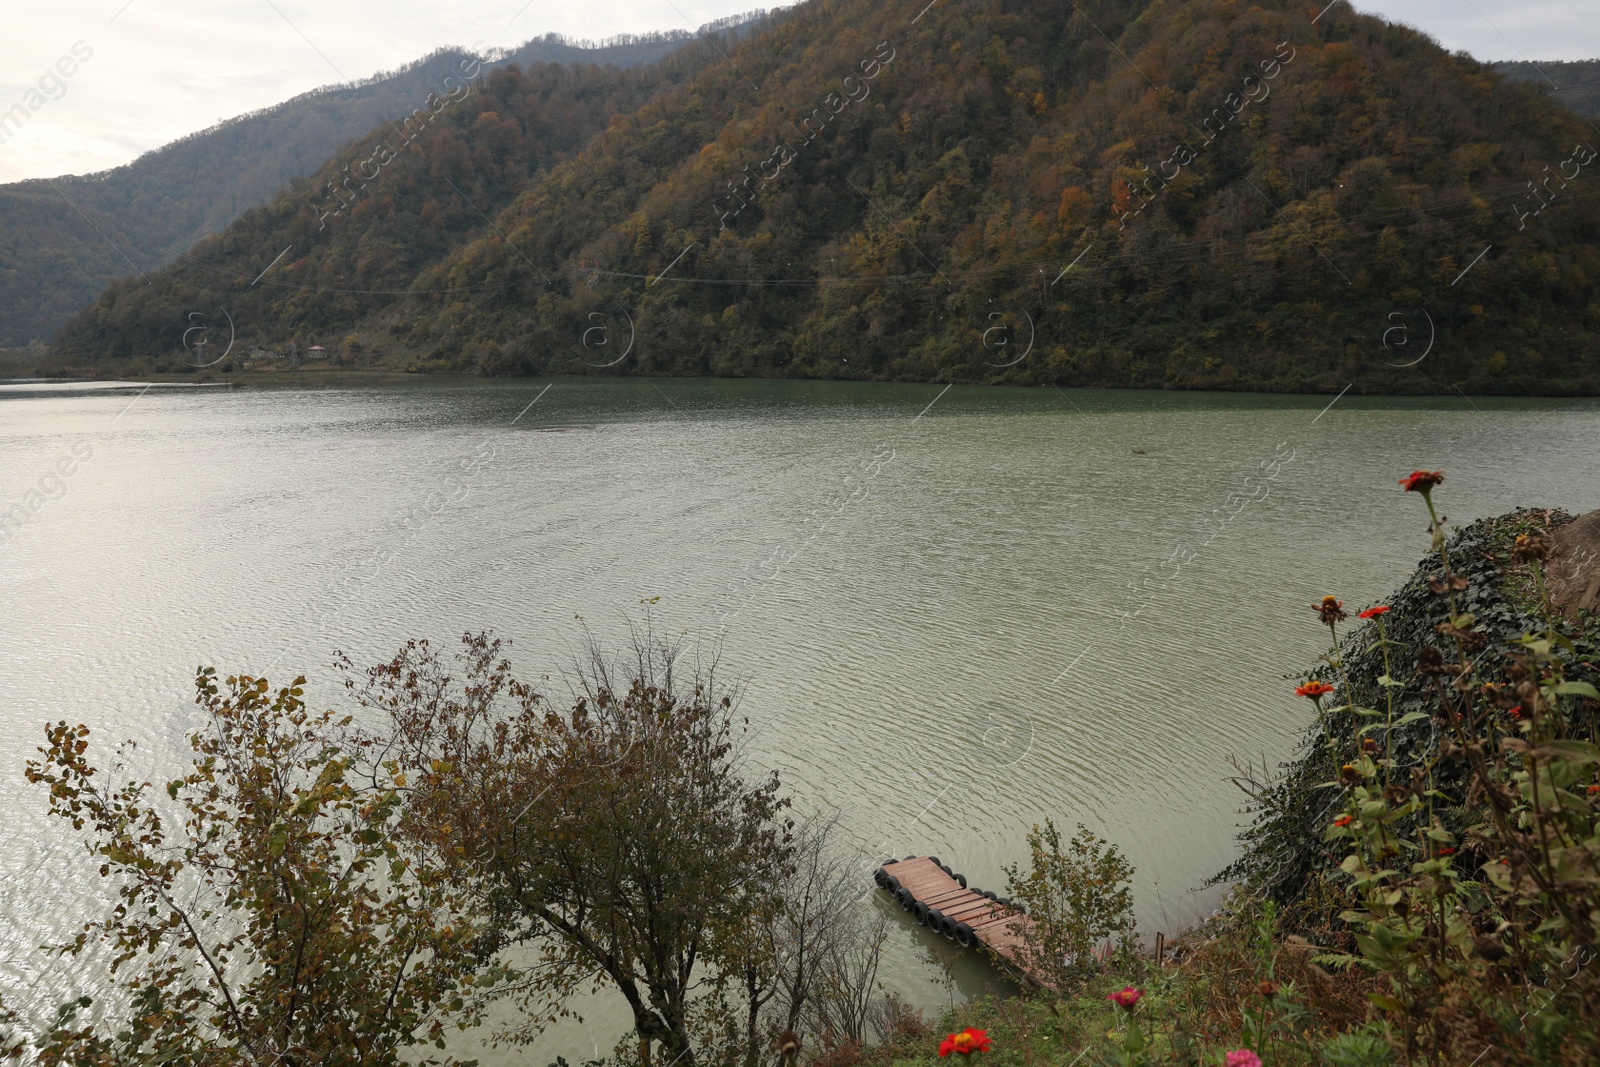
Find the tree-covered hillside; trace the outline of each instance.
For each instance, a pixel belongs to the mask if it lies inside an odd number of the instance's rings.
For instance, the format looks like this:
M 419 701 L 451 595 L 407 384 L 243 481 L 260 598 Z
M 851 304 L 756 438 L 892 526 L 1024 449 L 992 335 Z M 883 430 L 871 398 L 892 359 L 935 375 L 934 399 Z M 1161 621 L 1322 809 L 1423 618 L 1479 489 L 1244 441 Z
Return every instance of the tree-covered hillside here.
M 316 228 L 304 193 L 250 216 L 161 276 L 119 283 L 61 333 L 56 358 L 66 365 L 176 353 L 186 310 L 228 308 L 242 337 L 269 346 L 333 332 L 422 367 L 500 373 L 572 372 L 779 375 L 1249 389 L 1546 392 L 1600 392 L 1600 235 L 1586 125 L 1538 91 L 1375 17 L 1288 0 L 1100 0 L 1062 7 L 1037 0 L 950 0 L 936 5 L 815 0 L 791 9 L 638 106 L 620 111 L 587 149 L 525 185 L 499 215 L 498 145 L 527 135 L 529 117 L 501 104 L 494 83 L 462 105 L 407 174 L 429 173 L 427 190 L 388 180 L 330 225 L 313 257 L 252 288 L 249 281 L 273 254 Z
M 0 184 L 0 347 L 49 338 L 71 314 L 92 301 L 112 279 L 128 274 L 132 266 L 145 271 L 159 268 L 209 234 L 220 232 L 246 210 L 266 203 L 290 180 L 313 173 L 340 147 L 385 120 L 401 118 L 423 103 L 468 54 L 454 48 L 441 50 L 403 68 L 353 84 L 326 87 L 193 134 L 105 173 Z M 592 43 L 567 40 L 551 33 L 512 50 L 485 56 L 484 68 L 552 62 L 629 67 L 658 61 L 695 38 L 686 30 Z
M 1600 118 L 1600 59 L 1581 61 L 1508 61 L 1495 64 L 1495 69 L 1508 78 L 1549 87 L 1551 98 L 1580 114 L 1592 118 Z

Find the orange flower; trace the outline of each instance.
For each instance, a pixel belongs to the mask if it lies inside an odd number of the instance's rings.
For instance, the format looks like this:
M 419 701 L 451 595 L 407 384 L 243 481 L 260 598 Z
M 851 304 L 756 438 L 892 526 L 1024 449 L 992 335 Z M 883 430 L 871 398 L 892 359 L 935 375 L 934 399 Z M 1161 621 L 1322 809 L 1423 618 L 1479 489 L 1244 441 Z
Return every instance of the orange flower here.
M 1386 605 L 1377 605 L 1360 612 L 1359 617 L 1363 619 L 1371 619 L 1383 615 L 1392 609 Z
M 1426 496 L 1431 493 L 1432 488 L 1442 483 L 1444 477 L 1442 471 L 1433 471 L 1415 470 L 1400 480 L 1399 483 L 1406 492 L 1419 492 Z
M 1541 535 L 1535 535 L 1521 534 L 1516 537 L 1513 553 L 1517 558 L 1525 560 L 1545 560 L 1549 555 L 1551 546 L 1548 540 Z
M 1333 821 L 1333 825 L 1339 827 L 1344 827 L 1350 825 L 1354 820 L 1352 815 L 1345 814 L 1340 816 Z
M 1300 686 L 1295 689 L 1295 695 L 1308 698 L 1317 699 L 1334 691 L 1333 685 L 1317 680 L 1312 680 Z
M 949 1034 L 940 1042 L 939 1055 L 945 1058 L 953 1052 L 963 1055 L 986 1051 L 991 1043 L 984 1030 L 969 1027 L 961 1032 Z

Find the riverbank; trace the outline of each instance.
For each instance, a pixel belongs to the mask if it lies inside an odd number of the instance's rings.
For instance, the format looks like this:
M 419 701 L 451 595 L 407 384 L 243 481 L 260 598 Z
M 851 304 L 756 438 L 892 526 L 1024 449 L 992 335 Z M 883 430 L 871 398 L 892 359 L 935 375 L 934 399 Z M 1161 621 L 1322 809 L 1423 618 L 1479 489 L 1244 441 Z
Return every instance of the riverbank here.
M 244 384 L 302 383 L 311 385 L 377 383 L 400 381 L 515 380 L 653 378 L 665 380 L 696 380 L 798 382 L 830 381 L 859 384 L 950 384 L 944 381 L 853 374 L 788 373 L 708 375 L 701 371 L 675 375 L 663 367 L 639 374 L 593 373 L 580 361 L 531 376 L 485 374 L 471 366 L 421 358 L 356 364 L 325 361 L 298 364 L 225 361 L 209 367 L 192 368 L 177 358 L 125 361 L 87 365 L 61 364 L 30 350 L 0 350 L 0 376 L 33 376 L 85 380 L 113 379 L 142 382 L 199 381 L 229 381 Z M 1257 383 L 1213 379 L 1176 381 L 1159 388 L 1110 383 L 1017 380 L 957 379 L 955 384 L 1034 389 L 1059 387 L 1105 389 L 1133 392 L 1211 393 L 1270 396 L 1348 396 L 1403 399 L 1460 398 L 1464 393 L 1454 386 L 1429 389 L 1427 379 L 1374 382 L 1332 377 Z M 1590 399 L 1600 395 L 1600 385 L 1579 383 L 1536 384 L 1528 380 L 1507 378 L 1491 392 L 1466 387 L 1465 395 L 1481 398 L 1526 399 Z
M 1296 692 L 1317 705 L 1318 720 L 1296 758 L 1276 771 L 1241 766 L 1237 782 L 1252 802 L 1244 856 L 1218 877 L 1238 881 L 1223 913 L 1154 954 L 1123 950 L 1090 982 L 1037 999 L 981 999 L 947 1011 L 935 1022 L 902 1012 L 877 1049 L 824 1049 L 828 1066 L 933 1064 L 940 1035 L 967 1032 L 997 1063 L 1270 1064 L 1372 1066 L 1401 1062 L 1536 1066 L 1592 1064 L 1600 989 L 1594 971 L 1600 843 L 1600 704 L 1596 591 L 1600 589 L 1600 515 L 1524 509 L 1468 525 L 1436 547 L 1395 595 L 1357 613 L 1332 596 L 1312 606 L 1333 646 Z M 1441 475 L 1419 470 L 1402 481 L 1428 503 Z

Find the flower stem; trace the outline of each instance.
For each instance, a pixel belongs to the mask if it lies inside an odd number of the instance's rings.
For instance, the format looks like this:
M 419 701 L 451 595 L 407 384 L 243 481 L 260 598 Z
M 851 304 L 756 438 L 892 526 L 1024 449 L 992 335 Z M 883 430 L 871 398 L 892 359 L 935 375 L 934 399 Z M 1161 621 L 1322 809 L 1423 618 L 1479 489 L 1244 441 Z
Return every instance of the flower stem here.
M 1393 713 L 1393 685 L 1384 685 L 1387 702 L 1387 722 L 1386 727 L 1384 785 L 1386 794 L 1390 784 L 1393 755 L 1392 749 Z M 1379 614 L 1377 618 L 1381 646 L 1383 651 L 1384 675 L 1388 681 L 1393 682 L 1391 670 L 1390 652 L 1383 615 Z

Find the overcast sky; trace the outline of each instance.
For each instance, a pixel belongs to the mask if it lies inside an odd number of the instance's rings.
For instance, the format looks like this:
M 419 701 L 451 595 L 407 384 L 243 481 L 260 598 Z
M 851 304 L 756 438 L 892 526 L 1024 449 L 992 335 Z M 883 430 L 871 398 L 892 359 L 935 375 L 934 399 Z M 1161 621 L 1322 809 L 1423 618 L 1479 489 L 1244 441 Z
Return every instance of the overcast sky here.
M 509 46 L 549 31 L 594 40 L 622 33 L 689 28 L 759 6 L 787 6 L 787 0 L 586 0 L 575 2 L 507 0 L 51 0 L 0 0 L 0 114 L 20 102 L 73 46 L 91 55 L 53 96 L 18 133 L 0 144 L 0 181 L 96 171 L 128 162 L 142 153 L 228 117 L 277 103 L 320 85 L 360 78 L 404 64 L 442 45 Z M 1464 49 L 1481 59 L 1600 59 L 1600 24 L 1595 0 L 1358 0 L 1357 7 L 1417 25 L 1451 49 Z M 923 0 L 880 0 L 917 6 Z

